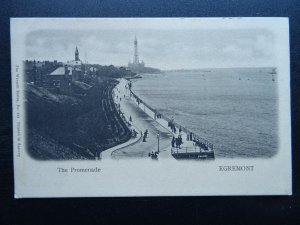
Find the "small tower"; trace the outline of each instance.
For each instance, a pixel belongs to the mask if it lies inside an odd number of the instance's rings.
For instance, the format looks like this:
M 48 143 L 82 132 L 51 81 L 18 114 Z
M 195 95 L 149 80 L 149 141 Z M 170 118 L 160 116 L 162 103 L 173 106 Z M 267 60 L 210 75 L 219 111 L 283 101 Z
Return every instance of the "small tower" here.
M 137 65 L 139 64 L 138 49 L 138 42 L 136 37 L 135 35 L 134 46 L 134 62 L 133 63 Z
M 76 45 L 75 56 L 75 61 L 79 61 L 79 52 L 77 48 L 77 47 Z

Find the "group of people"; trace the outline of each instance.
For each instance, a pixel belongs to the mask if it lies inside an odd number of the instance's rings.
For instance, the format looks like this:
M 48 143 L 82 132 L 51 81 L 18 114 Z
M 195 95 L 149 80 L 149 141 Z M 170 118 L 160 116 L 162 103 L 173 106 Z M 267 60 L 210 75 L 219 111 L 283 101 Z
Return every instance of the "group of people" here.
M 201 149 L 208 150 L 208 146 L 204 143 L 202 142 L 198 139 L 194 139 L 193 141 L 195 146 L 199 146 Z
M 177 139 L 174 135 L 171 142 L 173 148 L 176 147 L 177 148 L 181 148 L 182 143 L 183 145 L 182 136 L 180 135 L 178 135 Z
M 138 133 L 135 129 L 132 129 L 132 137 L 136 138 Z
M 176 134 L 177 130 L 175 125 L 173 121 L 173 118 L 172 120 L 168 122 L 168 127 L 170 127 L 172 131 L 172 132 Z M 179 134 L 181 134 L 182 130 L 181 126 L 180 128 L 179 126 Z
M 208 145 L 199 140 L 199 138 L 197 138 L 191 131 L 187 136 L 187 141 L 193 141 L 193 145 L 198 146 L 202 149 L 207 150 L 208 150 Z
M 176 134 L 177 129 L 176 128 L 176 127 L 172 121 L 169 121 L 168 123 L 168 127 L 170 127 L 172 131 L 172 132 Z
M 150 158 L 153 159 L 157 160 L 158 159 L 158 155 L 159 153 L 157 151 L 155 152 L 152 151 L 151 153 L 148 153 L 148 157 L 152 157 Z
M 155 111 L 154 116 L 155 121 L 157 119 L 161 119 L 162 115 L 160 113 L 156 112 Z

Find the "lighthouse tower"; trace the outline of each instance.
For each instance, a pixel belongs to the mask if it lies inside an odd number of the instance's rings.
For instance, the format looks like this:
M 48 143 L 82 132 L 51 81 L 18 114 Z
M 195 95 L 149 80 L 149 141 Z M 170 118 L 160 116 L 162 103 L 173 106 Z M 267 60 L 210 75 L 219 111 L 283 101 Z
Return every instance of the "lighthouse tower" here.
M 145 67 L 145 64 L 142 60 L 141 62 L 139 61 L 138 48 L 138 42 L 136 37 L 135 35 L 134 42 L 134 55 L 132 63 L 129 60 L 128 67 L 128 68 L 135 72 L 139 72 L 143 71 Z
M 138 42 L 136 37 L 135 35 L 134 44 L 134 58 L 133 63 L 137 65 L 139 64 L 138 48 Z

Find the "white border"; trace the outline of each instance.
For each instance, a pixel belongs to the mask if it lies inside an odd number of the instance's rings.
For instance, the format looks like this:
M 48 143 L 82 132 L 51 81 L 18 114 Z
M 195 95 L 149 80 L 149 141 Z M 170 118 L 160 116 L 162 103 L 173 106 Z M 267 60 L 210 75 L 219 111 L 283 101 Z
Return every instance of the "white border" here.
M 290 80 L 289 43 L 288 18 L 154 18 L 121 18 L 86 19 L 46 18 L 11 18 L 11 41 L 13 116 L 14 161 L 15 183 L 15 198 L 34 197 L 75 197 L 108 196 L 176 196 L 219 195 L 292 195 L 291 158 Z M 145 159 L 141 160 L 107 161 L 36 161 L 29 157 L 25 151 L 24 124 L 24 117 L 23 86 L 16 87 L 16 66 L 19 65 L 19 84 L 23 82 L 21 74 L 25 50 L 24 41 L 27 34 L 33 30 L 46 29 L 52 26 L 61 29 L 95 29 L 95 27 L 102 29 L 139 29 L 147 27 L 147 29 L 202 29 L 270 29 L 275 35 L 276 39 L 277 67 L 280 75 L 279 81 L 279 125 L 280 147 L 277 155 L 269 159 L 224 159 L 211 162 L 192 162 L 186 163 L 173 160 L 161 160 L 155 163 Z M 102 172 L 82 174 L 70 173 L 65 174 L 57 172 L 57 167 L 100 167 Z M 255 169 L 251 172 L 221 172 L 217 169 L 223 165 L 253 165 Z M 19 109 L 17 107 L 17 90 L 20 91 Z M 18 142 L 22 145 L 19 157 Z M 18 123 L 20 123 L 20 133 L 18 134 Z M 17 118 L 18 111 L 23 117 Z

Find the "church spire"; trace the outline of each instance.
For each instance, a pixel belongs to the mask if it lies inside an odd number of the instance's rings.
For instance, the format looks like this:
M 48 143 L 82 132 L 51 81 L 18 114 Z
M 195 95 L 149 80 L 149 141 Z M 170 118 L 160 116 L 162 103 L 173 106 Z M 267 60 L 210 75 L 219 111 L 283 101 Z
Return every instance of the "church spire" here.
M 75 61 L 79 61 L 79 52 L 77 47 L 76 45 L 75 56 Z

